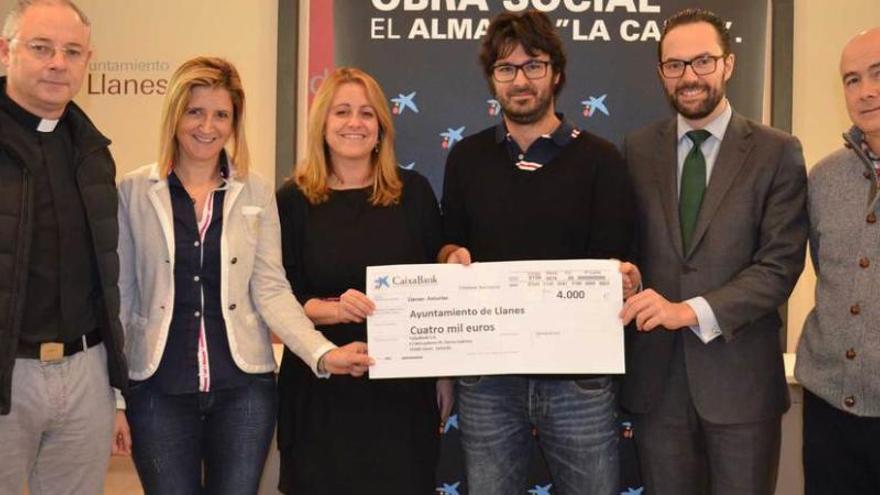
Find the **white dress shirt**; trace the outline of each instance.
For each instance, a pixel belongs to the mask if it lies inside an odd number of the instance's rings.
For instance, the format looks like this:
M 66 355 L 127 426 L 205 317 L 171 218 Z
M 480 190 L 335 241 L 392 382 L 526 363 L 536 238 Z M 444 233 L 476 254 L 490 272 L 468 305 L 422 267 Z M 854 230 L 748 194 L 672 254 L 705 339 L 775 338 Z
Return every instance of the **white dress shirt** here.
M 706 165 L 706 180 L 708 186 L 715 163 L 717 159 L 722 142 L 732 116 L 732 108 L 729 102 L 724 99 L 725 110 L 703 128 L 711 134 L 701 145 L 701 150 L 704 156 Z M 702 342 L 708 343 L 722 334 L 718 321 L 712 309 L 704 297 L 695 297 L 685 301 L 691 308 L 697 316 L 698 324 L 690 328 Z M 693 147 L 693 142 L 686 136 L 687 132 L 694 130 L 680 113 L 677 118 L 677 135 L 678 139 L 677 154 L 678 161 L 677 163 L 678 191 L 680 195 L 680 182 L 685 159 Z

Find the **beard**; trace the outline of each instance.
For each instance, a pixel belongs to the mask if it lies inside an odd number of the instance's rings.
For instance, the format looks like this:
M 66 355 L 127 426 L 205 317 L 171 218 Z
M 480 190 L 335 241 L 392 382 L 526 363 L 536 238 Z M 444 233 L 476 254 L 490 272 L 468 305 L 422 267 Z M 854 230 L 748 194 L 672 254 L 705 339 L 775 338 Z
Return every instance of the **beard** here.
M 511 88 L 509 92 L 505 94 L 497 94 L 497 98 L 506 118 L 515 123 L 520 124 L 531 124 L 537 122 L 552 110 L 553 98 L 549 92 L 542 93 L 541 91 L 529 87 L 518 89 Z M 530 105 L 518 105 L 513 102 L 513 98 L 522 95 L 531 95 L 535 98 Z
M 667 98 L 671 106 L 680 114 L 684 117 L 690 120 L 697 120 L 702 119 L 710 115 L 718 106 L 724 97 L 725 93 L 725 85 L 723 82 L 720 88 L 701 82 L 694 82 L 674 88 L 672 93 L 667 92 Z M 706 94 L 704 99 L 696 104 L 696 106 L 689 107 L 680 102 L 677 96 L 678 91 L 684 91 L 690 89 L 700 89 L 705 90 Z

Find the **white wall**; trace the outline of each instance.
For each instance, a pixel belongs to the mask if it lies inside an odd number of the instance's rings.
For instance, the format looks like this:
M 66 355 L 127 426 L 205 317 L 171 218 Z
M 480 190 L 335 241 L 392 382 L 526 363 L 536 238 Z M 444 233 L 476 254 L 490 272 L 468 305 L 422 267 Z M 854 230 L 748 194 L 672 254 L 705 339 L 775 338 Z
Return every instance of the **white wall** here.
M 91 87 L 88 78 L 76 100 L 113 142 L 112 148 L 120 174 L 156 159 L 159 121 L 163 96 L 158 94 L 109 94 L 109 87 L 101 84 L 102 76 L 107 80 L 135 80 L 140 84 L 151 85 L 148 81 L 167 80 L 180 63 L 196 55 L 212 55 L 227 58 L 237 66 L 244 83 L 247 99 L 246 131 L 251 151 L 253 169 L 269 181 L 274 181 L 277 35 L 277 0 L 76 0 L 92 22 L 92 43 L 94 51 L 91 65 Z M 144 67 L 125 70 L 113 70 L 107 63 L 145 63 Z M 5 15 L 13 4 L 14 0 L 0 0 L 0 11 Z
M 843 144 L 841 135 L 851 124 L 846 112 L 838 68 L 840 53 L 844 44 L 856 33 L 867 28 L 880 25 L 880 0 L 851 0 L 839 1 L 817 0 L 796 0 L 794 16 L 793 133 L 802 141 L 808 168 Z M 815 276 L 812 267 L 808 265 L 789 302 L 788 351 L 794 351 L 806 316 L 812 307 L 814 299 Z

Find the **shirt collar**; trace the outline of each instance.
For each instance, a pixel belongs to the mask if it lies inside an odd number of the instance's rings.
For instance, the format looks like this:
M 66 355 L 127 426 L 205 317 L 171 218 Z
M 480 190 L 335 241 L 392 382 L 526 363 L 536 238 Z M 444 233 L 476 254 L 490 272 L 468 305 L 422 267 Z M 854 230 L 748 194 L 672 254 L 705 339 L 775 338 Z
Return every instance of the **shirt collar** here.
M 9 97 L 6 91 L 7 81 L 5 77 L 0 80 L 0 108 L 7 113 L 24 128 L 43 133 L 49 133 L 54 131 L 61 120 L 63 120 L 67 114 L 67 106 L 59 119 L 45 119 L 33 114 L 25 109 Z
M 220 171 L 221 185 L 217 187 L 217 190 L 224 190 L 228 188 L 230 180 L 234 172 L 234 168 L 231 167 L 229 161 L 228 156 L 225 150 L 222 149 L 220 159 Z M 172 167 L 168 175 L 168 182 L 170 185 L 184 187 L 174 171 L 174 167 Z
M 579 131 L 572 122 L 565 120 L 561 113 L 559 115 L 561 122 L 554 132 L 549 136 L 558 146 L 562 147 L 566 145 L 579 134 Z
M 724 111 L 714 119 L 705 125 L 703 129 L 709 131 L 711 135 L 720 141 L 722 140 L 732 116 L 732 108 L 728 100 L 724 100 L 725 107 Z M 695 130 L 686 120 L 681 114 L 677 114 L 677 135 L 679 143 L 689 131 Z
M 860 144 L 861 148 L 867 157 L 876 164 L 880 161 L 880 154 L 874 152 L 869 145 L 866 138 L 862 133 Z
M 555 144 L 561 147 L 566 145 L 579 134 L 579 130 L 575 127 L 573 123 L 564 118 L 564 113 L 556 113 L 557 118 L 560 120 L 560 124 L 552 133 L 548 134 L 542 135 L 543 138 L 552 139 Z M 508 139 L 509 135 L 504 118 L 496 125 L 495 132 L 496 143 L 500 144 Z

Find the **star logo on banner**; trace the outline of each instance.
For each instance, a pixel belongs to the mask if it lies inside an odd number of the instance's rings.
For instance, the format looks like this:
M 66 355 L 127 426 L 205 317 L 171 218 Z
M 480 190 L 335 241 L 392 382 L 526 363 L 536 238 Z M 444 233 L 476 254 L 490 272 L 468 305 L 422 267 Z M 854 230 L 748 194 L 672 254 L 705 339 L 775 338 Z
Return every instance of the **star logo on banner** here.
M 437 487 L 435 490 L 438 494 L 443 495 L 460 495 L 458 489 L 461 482 L 456 482 L 452 484 L 443 483 L 441 487 Z
M 451 415 L 447 420 L 444 425 L 442 433 L 447 434 L 450 430 L 455 429 L 460 429 L 458 422 L 459 418 L 457 414 L 455 415 Z
M 488 109 L 488 116 L 496 116 L 501 113 L 501 109 L 500 102 L 496 99 L 487 99 Z
M 457 129 L 449 128 L 446 131 L 439 134 L 443 139 L 441 145 L 444 150 L 447 150 L 453 146 L 457 142 L 461 141 L 463 138 L 463 134 L 465 127 L 463 126 Z
M 528 490 L 528 493 L 532 495 L 550 495 L 550 491 L 553 484 L 548 484 L 544 486 L 537 485 L 533 488 Z
M 633 424 L 629 421 L 624 421 L 620 423 L 622 428 L 621 436 L 628 439 L 633 438 L 634 433 L 633 430 Z
M 412 92 L 406 95 L 402 94 L 390 99 L 393 103 L 392 112 L 395 115 L 401 115 L 408 109 L 415 113 L 419 113 L 418 108 L 413 100 L 417 92 Z
M 594 116 L 597 111 L 607 116 L 610 116 L 609 112 L 606 106 L 605 101 L 607 94 L 604 94 L 599 97 L 590 96 L 587 100 L 581 101 L 581 103 L 584 107 L 583 115 L 588 118 Z

